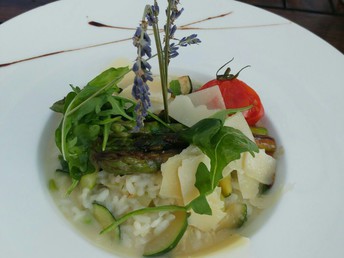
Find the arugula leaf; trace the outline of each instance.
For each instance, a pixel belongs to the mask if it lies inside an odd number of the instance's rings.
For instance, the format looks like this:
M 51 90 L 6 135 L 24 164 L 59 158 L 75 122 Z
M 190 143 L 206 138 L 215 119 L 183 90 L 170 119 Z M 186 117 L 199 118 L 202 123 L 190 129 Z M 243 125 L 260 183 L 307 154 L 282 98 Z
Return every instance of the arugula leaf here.
M 203 162 L 201 162 L 198 167 L 196 173 L 196 180 L 195 185 L 198 190 L 199 190 L 200 194 L 205 194 L 208 192 L 212 191 L 211 186 L 211 176 L 210 172 L 206 166 Z
M 189 207 L 193 209 L 194 211 L 195 212 L 199 214 L 210 215 L 212 215 L 212 211 L 210 206 L 209 205 L 205 194 L 201 194 L 196 198 L 191 201 L 188 205 L 187 207 L 189 208 Z
M 211 139 L 216 135 L 223 125 L 222 121 L 218 119 L 208 118 L 207 118 L 200 121 L 193 126 L 181 132 L 181 136 L 187 141 L 191 144 L 193 144 L 200 148 L 207 155 L 206 150 L 212 147 Z
M 196 180 L 195 185 L 198 190 L 199 190 L 200 194 L 199 196 L 190 202 L 188 206 L 192 208 L 196 213 L 203 214 L 212 215 L 212 211 L 206 198 L 207 194 L 212 192 L 211 185 L 211 176 L 210 172 L 207 167 L 203 162 L 201 162 L 198 167 L 196 173 Z
M 213 190 L 217 186 L 219 182 L 222 178 L 222 172 L 225 167 L 231 162 L 240 158 L 241 157 L 241 153 L 248 152 L 254 157 L 254 152 L 258 153 L 259 151 L 257 145 L 248 138 L 239 130 L 229 127 L 224 126 L 213 138 L 212 141 L 214 148 L 207 150 L 207 154 L 211 160 L 212 186 Z
M 110 68 L 102 73 L 92 80 L 78 93 L 73 101 L 68 107 L 68 112 L 65 114 L 69 115 L 88 103 L 91 100 L 97 96 L 103 93 L 107 95 L 120 92 L 120 88 L 116 84 L 130 71 L 128 67 L 121 67 L 119 68 Z
M 78 181 L 83 175 L 94 172 L 97 168 L 90 158 L 90 148 L 99 137 L 103 137 L 103 146 L 106 144 L 110 126 L 112 122 L 116 121 L 116 116 L 121 116 L 130 120 L 134 120 L 134 111 L 128 114 L 127 111 L 134 104 L 128 104 L 128 102 L 113 95 L 120 92 L 120 88 L 116 85 L 123 77 L 126 74 L 130 71 L 128 67 L 122 67 L 120 68 L 111 68 L 103 72 L 88 83 L 83 89 L 72 87 L 72 92 L 68 93 L 64 99 L 55 103 L 51 109 L 64 115 L 60 125 L 55 132 L 55 141 L 63 156 L 63 160 L 67 162 L 70 175 L 74 181 L 73 185 L 76 185 L 75 181 Z
M 195 145 L 201 149 L 211 160 L 211 169 L 210 169 L 211 185 L 212 191 L 217 185 L 222 176 L 222 170 L 230 162 L 240 158 L 241 153 L 245 152 L 249 152 L 254 156 L 254 152 L 258 152 L 258 148 L 256 144 L 249 139 L 240 131 L 231 127 L 225 127 L 220 119 L 212 118 L 208 118 L 200 121 L 190 128 L 189 128 L 182 132 L 182 137 L 190 143 Z
M 258 152 L 259 150 L 256 144 L 249 139 L 240 131 L 231 127 L 223 126 L 223 123 L 221 119 L 213 118 L 208 118 L 200 121 L 190 128 L 187 129 L 181 133 L 182 137 L 191 144 L 193 144 L 200 148 L 210 159 L 210 172 L 202 162 L 199 166 L 196 173 L 196 181 L 195 185 L 200 193 L 200 197 L 193 201 L 191 206 L 195 212 L 202 214 L 208 212 L 209 205 L 204 197 L 215 189 L 222 177 L 222 171 L 230 162 L 240 158 L 242 152 L 250 152 L 254 157 L 254 152 Z

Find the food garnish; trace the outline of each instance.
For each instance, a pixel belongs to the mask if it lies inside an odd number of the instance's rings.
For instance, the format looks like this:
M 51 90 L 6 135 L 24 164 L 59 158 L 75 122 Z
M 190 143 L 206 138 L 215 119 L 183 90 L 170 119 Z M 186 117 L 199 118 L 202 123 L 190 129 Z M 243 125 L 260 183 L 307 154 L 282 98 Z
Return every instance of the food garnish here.
M 234 229 L 242 226 L 248 218 L 248 207 L 245 199 L 255 198 L 264 187 L 270 187 L 273 183 L 275 171 L 275 161 L 272 156 L 276 148 L 275 140 L 269 136 L 264 128 L 255 126 L 264 114 L 264 109 L 257 93 L 243 82 L 237 79 L 239 73 L 231 76 L 229 67 L 225 73 L 196 90 L 189 75 L 170 80 L 169 64 L 178 54 L 180 48 L 201 43 L 196 34 L 177 39 L 175 35 L 177 28 L 175 22 L 185 9 L 179 9 L 179 0 L 169 0 L 166 11 L 166 23 L 163 27 L 164 37 L 160 38 L 160 29 L 158 19 L 160 11 L 157 1 L 145 7 L 142 20 L 133 37 L 133 43 L 137 50 L 137 57 L 132 67 L 109 68 L 93 79 L 85 87 L 71 86 L 72 90 L 62 99 L 53 104 L 52 110 L 62 114 L 62 120 L 55 134 L 56 145 L 60 151 L 61 168 L 57 170 L 68 174 L 72 182 L 67 192 L 67 196 L 77 189 L 85 189 L 89 192 L 102 187 L 111 192 L 111 185 L 100 183 L 98 175 L 104 173 L 117 177 L 129 177 L 133 175 L 148 175 L 161 174 L 160 197 L 173 202 L 159 204 L 148 198 L 145 206 L 127 212 L 115 217 L 112 212 L 104 203 L 94 202 L 91 209 L 92 215 L 101 226 L 101 234 L 114 231 L 117 240 L 121 238 L 121 226 L 137 216 L 154 213 L 168 213 L 174 218 L 162 233 L 150 239 L 141 253 L 146 256 L 162 255 L 174 249 L 190 227 L 194 227 L 204 231 L 211 230 L 215 231 L 222 227 Z M 158 59 L 163 109 L 156 113 L 151 111 L 150 82 L 154 80 L 149 62 L 154 58 Z M 130 73 L 134 73 L 134 79 L 131 98 L 122 94 L 123 89 L 118 86 L 121 80 Z M 151 40 L 148 31 L 150 27 L 153 31 L 157 54 L 152 55 Z M 226 201 L 237 194 L 243 195 L 240 202 Z M 183 109 L 184 118 L 176 107 Z M 255 167 L 259 168 L 259 174 L 255 174 Z

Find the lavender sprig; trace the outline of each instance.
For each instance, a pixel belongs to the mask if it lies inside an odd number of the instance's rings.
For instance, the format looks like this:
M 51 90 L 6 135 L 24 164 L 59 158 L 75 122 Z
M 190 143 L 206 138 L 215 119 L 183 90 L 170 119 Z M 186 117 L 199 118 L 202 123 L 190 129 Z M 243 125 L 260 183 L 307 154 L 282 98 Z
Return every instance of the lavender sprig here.
M 168 0 L 168 5 L 166 11 L 167 22 L 164 27 L 164 46 L 161 42 L 159 24 L 158 26 L 159 6 L 156 0 L 154 0 L 154 4 L 146 6 L 141 23 L 134 35 L 133 40 L 134 45 L 137 49 L 138 56 L 133 68 L 135 74 L 134 85 L 132 94 L 138 102 L 136 107 L 137 113 L 137 127 L 138 129 L 143 126 L 144 119 L 147 115 L 147 110 L 150 106 L 149 95 L 149 88 L 146 82 L 152 79 L 151 68 L 147 61 L 144 57 L 147 56 L 149 60 L 152 57 L 151 52 L 151 42 L 148 34 L 147 33 L 147 27 L 151 26 L 153 30 L 157 51 L 163 99 L 164 100 L 165 122 L 169 123 L 168 106 L 168 67 L 171 59 L 179 55 L 178 51 L 180 47 L 185 47 L 189 45 L 197 44 L 201 43 L 196 34 L 185 37 L 179 40 L 174 37 L 178 27 L 173 23 L 180 17 L 184 10 L 184 8 L 179 9 L 180 0 Z M 170 43 L 170 40 L 174 40 L 179 41 L 176 43 Z
M 133 37 L 133 44 L 137 49 L 137 57 L 136 61 L 133 66 L 132 69 L 135 74 L 134 82 L 132 90 L 132 96 L 138 101 L 135 107 L 136 117 L 136 125 L 135 130 L 138 130 L 143 127 L 145 118 L 148 114 L 148 110 L 151 105 L 149 94 L 149 88 L 146 81 L 153 81 L 151 70 L 151 66 L 144 58 L 146 55 L 149 59 L 152 56 L 151 51 L 151 41 L 149 36 L 147 33 L 147 22 L 143 19 L 140 25 L 137 29 Z
M 189 45 L 197 44 L 201 43 L 201 40 L 197 38 L 197 34 L 192 34 L 192 35 L 185 37 L 181 38 L 177 44 L 175 43 L 171 43 L 169 48 L 169 57 L 170 59 L 175 57 L 179 55 L 179 51 L 178 53 L 179 47 L 185 47 Z

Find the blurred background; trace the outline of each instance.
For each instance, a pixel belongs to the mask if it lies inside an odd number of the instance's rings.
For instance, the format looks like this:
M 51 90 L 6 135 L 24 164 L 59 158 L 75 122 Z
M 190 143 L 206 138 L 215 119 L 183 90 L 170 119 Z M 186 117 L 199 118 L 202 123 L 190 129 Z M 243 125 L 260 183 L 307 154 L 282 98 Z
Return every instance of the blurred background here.
M 344 53 L 344 0 L 239 0 L 238 1 L 253 5 L 274 13 L 286 18 L 304 27 L 322 38 L 343 53 Z M 0 0 L 0 24 L 22 13 L 34 8 L 56 1 L 57 0 Z

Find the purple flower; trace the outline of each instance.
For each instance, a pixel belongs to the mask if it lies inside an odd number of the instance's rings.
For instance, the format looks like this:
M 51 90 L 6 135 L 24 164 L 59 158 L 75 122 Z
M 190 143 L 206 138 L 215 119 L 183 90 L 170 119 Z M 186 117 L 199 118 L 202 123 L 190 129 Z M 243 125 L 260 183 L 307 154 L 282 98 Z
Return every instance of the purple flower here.
M 197 38 L 197 34 L 192 34 L 192 35 L 185 37 L 184 37 L 179 41 L 179 45 L 183 47 L 186 47 L 188 45 L 198 44 L 201 43 L 201 40 Z
M 151 104 L 149 96 L 150 95 L 149 88 L 146 81 L 153 81 L 151 70 L 150 72 L 151 67 L 148 62 L 138 57 L 137 61 L 133 65 L 132 69 L 135 74 L 135 76 L 132 91 L 132 96 L 138 101 L 135 107 L 136 117 L 136 125 L 135 130 L 137 131 L 143 127 L 145 118 L 148 114 L 148 110 Z
M 178 51 L 176 51 L 180 48 L 176 45 L 174 44 L 176 43 L 172 43 L 171 45 L 170 43 L 169 54 L 169 58 L 173 58 L 179 55 Z
M 177 19 L 180 17 L 184 10 L 184 8 L 183 8 L 180 10 L 176 9 L 178 8 L 173 8 L 171 14 L 171 21 L 172 23 Z
M 144 39 L 142 43 L 141 41 L 141 57 L 145 56 L 145 55 L 149 57 L 150 58 L 152 56 L 151 51 L 152 51 L 151 48 L 150 43 L 149 43 L 145 40 Z
M 155 16 L 153 11 L 151 10 L 147 12 L 146 17 L 146 18 L 148 22 L 149 26 L 151 26 L 157 22 L 156 20 L 157 20 Z
M 148 114 L 148 110 L 151 105 L 149 97 L 149 88 L 146 81 L 152 81 L 153 79 L 151 71 L 151 66 L 144 58 L 146 55 L 149 59 L 152 56 L 151 51 L 151 41 L 149 36 L 147 32 L 147 24 L 154 21 L 151 19 L 155 19 L 155 15 L 146 15 L 147 21 L 143 21 L 140 25 L 136 30 L 133 37 L 133 45 L 137 48 L 137 52 L 138 56 L 136 61 L 133 65 L 132 69 L 135 74 L 132 91 L 132 96 L 138 101 L 135 107 L 136 119 L 136 125 L 135 130 L 138 130 L 143 127 L 145 118 Z
M 170 28 L 170 35 L 169 36 L 171 39 L 174 38 L 174 35 L 177 29 L 177 27 L 178 26 L 174 25 Z
M 155 1 L 153 7 L 152 5 L 152 10 L 155 16 L 158 16 L 160 11 L 159 5 L 158 5 L 157 1 Z
M 147 11 L 146 16 L 146 18 L 148 22 L 149 26 L 153 26 L 152 25 L 157 23 L 157 17 L 159 14 L 159 7 L 156 1 L 155 1 L 154 5 L 150 6 Z
M 149 57 L 151 57 L 151 40 L 149 36 L 142 26 L 141 26 L 136 29 L 136 30 L 133 37 L 133 45 L 138 48 L 138 53 L 140 49 L 141 56 L 145 56 L 146 55 Z

